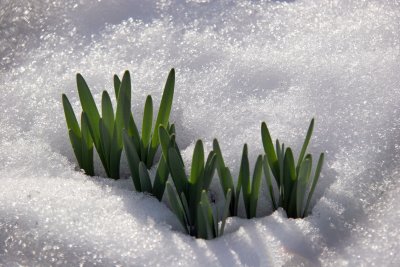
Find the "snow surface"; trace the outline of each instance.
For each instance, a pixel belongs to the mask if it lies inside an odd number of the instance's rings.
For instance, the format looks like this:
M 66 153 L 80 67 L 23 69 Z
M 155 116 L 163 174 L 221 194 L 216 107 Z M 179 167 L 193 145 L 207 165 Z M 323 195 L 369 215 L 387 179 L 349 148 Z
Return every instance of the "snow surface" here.
M 0 266 L 46 266 L 50 265 L 83 266 L 400 266 L 400 231 L 398 227 L 400 194 L 400 5 L 398 0 L 303 0 L 288 1 L 142 0 L 0 0 Z M 260 122 L 266 120 L 274 138 L 278 137 L 298 151 L 311 117 L 317 118 L 310 150 L 316 155 L 326 151 L 326 163 L 312 202 L 312 215 L 304 219 L 287 219 L 282 211 L 272 213 L 264 185 L 257 219 L 229 218 L 225 236 L 211 241 L 197 240 L 184 234 L 165 203 L 133 191 L 126 162 L 122 162 L 122 172 L 126 178 L 116 182 L 106 178 L 97 158 L 96 165 L 97 177 L 87 177 L 78 170 L 68 139 L 60 95 L 66 92 L 77 112 L 80 108 L 74 80 L 77 72 L 84 74 L 99 104 L 102 89 L 112 90 L 112 75 L 128 69 L 132 72 L 134 111 L 140 117 L 146 95 L 150 93 L 159 104 L 163 83 L 171 66 L 177 70 L 176 93 L 172 115 L 177 127 L 178 141 L 183 150 L 184 160 L 189 164 L 196 139 L 202 138 L 210 150 L 213 137 L 219 139 L 227 163 L 237 176 L 242 145 L 247 142 L 252 163 L 261 151 Z M 218 204 L 222 198 L 217 178 L 211 186 Z

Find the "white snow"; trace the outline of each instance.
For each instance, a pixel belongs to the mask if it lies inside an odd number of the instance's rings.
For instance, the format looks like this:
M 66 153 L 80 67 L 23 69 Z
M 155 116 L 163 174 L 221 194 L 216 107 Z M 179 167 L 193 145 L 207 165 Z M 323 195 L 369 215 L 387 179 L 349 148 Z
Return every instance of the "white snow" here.
M 0 265 L 135 266 L 400 266 L 399 201 L 400 179 L 400 2 L 391 0 L 336 1 L 328 0 L 261 1 L 117 0 L 1 0 L 0 8 Z M 316 124 L 310 148 L 315 157 L 321 152 L 326 152 L 326 162 L 312 202 L 312 215 L 304 219 L 287 219 L 281 210 L 273 213 L 264 187 L 257 219 L 229 218 L 225 236 L 211 241 L 197 240 L 184 234 L 165 201 L 161 203 L 149 196 L 134 192 L 125 159 L 121 168 L 125 179 L 114 181 L 105 178 L 100 162 L 96 158 L 96 177 L 87 177 L 78 171 L 67 134 L 60 94 L 66 92 L 77 113 L 80 109 L 74 76 L 78 71 L 85 77 L 98 103 L 103 89 L 112 93 L 112 74 L 130 70 L 133 84 L 133 110 L 140 120 L 146 94 L 152 94 L 155 103 L 159 103 L 163 85 L 170 67 L 176 67 L 176 93 L 171 116 L 177 127 L 178 139 L 185 161 L 189 164 L 196 139 L 202 138 L 210 150 L 213 137 L 219 139 L 227 164 L 237 176 L 242 145 L 247 142 L 252 163 L 261 151 L 260 122 L 266 121 L 273 135 L 299 151 L 310 119 L 315 116 Z M 211 187 L 219 204 L 222 197 L 216 176 Z

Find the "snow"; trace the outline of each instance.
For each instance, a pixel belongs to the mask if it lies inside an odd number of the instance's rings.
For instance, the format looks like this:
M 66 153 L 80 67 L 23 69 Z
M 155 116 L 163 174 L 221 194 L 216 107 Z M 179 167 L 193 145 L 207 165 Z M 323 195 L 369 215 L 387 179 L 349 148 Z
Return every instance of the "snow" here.
M 400 266 L 399 218 L 400 167 L 400 2 L 390 0 L 333 1 L 323 0 L 265 1 L 113 0 L 106 1 L 94 0 L 41 1 L 1 0 L 0 8 L 0 265 L 11 266 L 22 265 L 208 266 Z M 74 78 L 77 72 L 83 73 L 98 103 L 104 88 L 112 94 L 112 74 L 130 70 L 133 84 L 133 112 L 140 118 L 146 95 L 152 94 L 155 104 L 159 103 L 164 82 L 171 66 L 176 68 L 176 93 L 171 116 L 177 127 L 178 139 L 185 161 L 189 164 L 196 139 L 202 138 L 209 150 L 213 138 L 218 138 L 227 164 L 237 176 L 241 150 L 245 141 L 249 146 L 249 155 L 252 163 L 261 152 L 260 123 L 266 121 L 272 134 L 299 151 L 310 119 L 315 116 L 316 122 L 310 150 L 315 156 L 326 151 L 326 162 L 312 202 L 312 215 L 304 219 L 287 219 L 281 210 L 272 213 L 264 182 L 257 219 L 229 218 L 225 236 L 211 241 L 197 240 L 185 235 L 165 202 L 160 203 L 151 197 L 134 191 L 126 161 L 122 161 L 122 173 L 125 178 L 119 181 L 107 180 L 97 157 L 95 164 L 97 177 L 87 177 L 78 170 L 68 138 L 61 102 L 61 94 L 66 92 L 77 113 L 80 109 Z M 216 178 L 211 186 L 217 202 L 221 202 L 219 183 Z

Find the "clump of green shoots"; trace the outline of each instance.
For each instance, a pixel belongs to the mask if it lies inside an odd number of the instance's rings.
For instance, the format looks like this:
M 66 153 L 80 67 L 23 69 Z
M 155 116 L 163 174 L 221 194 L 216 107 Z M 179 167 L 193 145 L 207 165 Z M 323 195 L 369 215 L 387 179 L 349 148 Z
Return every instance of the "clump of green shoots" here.
M 142 127 L 140 135 L 131 111 L 125 114 L 125 125 L 128 125 L 127 129 L 123 131 L 123 142 L 125 149 L 125 153 L 128 160 L 129 166 L 134 184 L 136 190 L 140 192 L 147 192 L 154 195 L 161 201 L 165 187 L 165 183 L 169 174 L 164 158 L 162 156 L 159 162 L 154 183 L 152 186 L 149 176 L 148 169 L 154 164 L 154 158 L 159 146 L 159 129 L 160 125 L 169 125 L 169 118 L 172 105 L 174 91 L 175 77 L 175 70 L 171 69 L 166 82 L 156 120 L 153 127 L 153 103 L 151 95 L 147 96 L 144 108 Z M 176 130 L 172 124 L 168 129 L 169 134 L 173 134 Z
M 64 93 L 62 96 L 62 101 L 67 124 L 70 141 L 72 145 L 74 153 L 79 165 L 80 169 L 83 169 L 87 175 L 94 175 L 93 156 L 93 141 L 90 134 L 87 116 L 83 111 L 81 114 L 81 127 L 80 127 L 76 118 L 72 107 L 68 99 Z
M 81 118 L 81 128 L 80 130 L 75 115 L 67 97 L 63 93 L 62 98 L 71 143 L 80 168 L 84 169 L 87 174 L 94 175 L 93 162 L 93 143 L 98 153 L 101 161 L 108 177 L 115 179 L 119 179 L 119 174 L 120 160 L 123 147 L 122 138 L 122 129 L 125 127 L 124 122 L 124 114 L 130 111 L 131 88 L 130 73 L 126 71 L 121 82 L 117 75 L 114 76 L 114 81 L 119 81 L 114 83 L 115 94 L 117 102 L 117 106 L 115 116 L 110 97 L 107 91 L 103 91 L 101 104 L 102 118 L 97 108 L 91 92 L 86 82 L 80 73 L 76 76 L 78 92 L 83 111 Z
M 189 177 L 186 173 L 183 160 L 178 147 L 176 144 L 174 136 L 169 134 L 166 128 L 160 126 L 160 138 L 163 154 L 168 166 L 175 188 L 167 181 L 167 194 L 171 209 L 176 215 L 184 229 L 189 235 L 205 239 L 212 239 L 222 235 L 224 231 L 225 222 L 229 212 L 229 208 L 231 197 L 231 189 L 228 189 L 226 195 L 226 201 L 223 209 L 221 226 L 219 226 L 218 219 L 218 212 L 214 213 L 209 200 L 208 194 L 208 190 L 214 174 L 216 165 L 216 156 L 212 150 L 205 161 L 204 150 L 201 140 L 197 141 L 194 149 L 191 170 Z
M 220 179 L 220 183 L 225 195 L 226 195 L 229 190 L 231 191 L 232 199 L 229 209 L 230 213 L 230 216 L 237 216 L 238 210 L 239 196 L 242 188 L 243 189 L 242 194 L 245 207 L 246 215 L 248 219 L 252 218 L 256 216 L 257 202 L 258 202 L 262 173 L 262 155 L 258 156 L 253 173 L 253 178 L 250 177 L 250 172 L 247 143 L 244 145 L 242 155 L 238 179 L 237 180 L 236 190 L 234 189 L 234 185 L 231 173 L 229 169 L 225 164 L 218 141 L 214 138 L 213 145 L 213 149 L 217 157 L 217 171 Z
M 310 202 L 320 175 L 325 155 L 321 153 L 312 179 L 311 180 L 312 162 L 312 154 L 306 154 L 307 147 L 311 138 L 314 125 L 314 119 L 312 119 L 310 124 L 296 165 L 295 163 L 292 151 L 290 147 L 285 148 L 284 144 L 280 144 L 278 138 L 276 141 L 276 149 L 275 151 L 270 133 L 264 121 L 261 126 L 261 133 L 264 150 L 266 154 L 263 161 L 263 167 L 269 192 L 274 209 L 281 207 L 285 210 L 289 218 L 302 218 L 307 215 Z M 276 201 L 273 188 L 272 175 L 274 178 L 279 191 L 279 199 Z M 307 195 L 307 200 L 305 201 Z

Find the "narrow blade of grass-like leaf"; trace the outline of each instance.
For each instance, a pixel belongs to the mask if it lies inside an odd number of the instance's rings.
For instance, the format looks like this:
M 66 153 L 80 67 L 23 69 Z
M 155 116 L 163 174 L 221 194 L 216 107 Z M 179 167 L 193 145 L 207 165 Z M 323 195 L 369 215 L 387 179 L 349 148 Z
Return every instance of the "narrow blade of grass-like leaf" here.
M 216 166 L 222 189 L 223 189 L 224 195 L 227 195 L 229 188 L 234 196 L 232 202 L 231 200 L 230 210 L 231 216 L 236 216 L 237 214 L 237 210 L 235 213 L 235 199 L 234 186 L 232 176 L 229 169 L 225 165 L 220 147 L 218 142 L 216 138 L 213 141 L 213 151 L 215 152 L 216 156 Z
M 232 197 L 231 198 L 229 210 L 230 212 L 230 216 L 237 216 L 237 208 L 238 203 L 236 202 L 236 198 L 239 199 L 239 198 L 240 190 L 238 191 L 239 193 L 238 195 L 236 195 L 234 186 L 232 176 L 228 167 L 225 167 L 224 171 L 223 172 L 223 177 L 222 179 L 226 181 L 231 181 L 229 185 L 227 182 L 226 190 L 225 192 L 225 188 L 223 188 L 224 192 L 224 195 L 228 195 L 227 194 L 230 189 Z
M 119 179 L 120 160 L 123 147 L 123 142 L 118 140 L 120 135 L 121 135 L 121 139 L 122 141 L 122 133 L 117 132 L 117 128 L 114 127 L 114 131 L 112 141 L 111 139 L 110 159 L 110 171 L 111 175 L 110 177 L 114 179 Z M 122 142 L 120 145 L 119 142 Z
M 196 225 L 193 227 L 195 228 L 194 231 L 193 231 L 197 238 L 207 239 L 208 235 L 207 230 L 207 220 L 206 216 L 203 211 L 203 203 L 200 201 L 196 206 L 195 213 L 196 211 Z
M 275 198 L 273 188 L 272 179 L 270 171 L 270 169 L 267 157 L 265 155 L 264 157 L 263 164 L 265 179 L 266 177 L 266 181 L 268 188 L 271 200 L 273 205 L 273 209 L 276 210 L 278 207 Z
M 288 198 L 288 206 L 289 207 L 285 208 L 288 218 L 298 218 L 296 208 L 297 208 L 296 204 L 297 196 L 297 179 L 292 186 L 292 191 L 288 193 L 287 192 Z
M 217 158 L 217 170 L 219 177 L 222 177 L 222 173 L 225 167 L 225 165 L 221 150 L 218 142 L 217 139 L 214 139 L 213 142 L 213 150 L 216 154 Z
M 214 227 L 213 226 L 214 221 L 213 220 L 213 215 L 211 206 L 209 202 L 207 194 L 205 190 L 203 190 L 201 194 L 201 202 L 202 210 L 203 214 L 206 219 L 206 225 L 207 235 L 207 239 L 211 239 L 215 237 L 214 233 L 213 232 Z
M 70 129 L 68 132 L 69 132 L 70 141 L 76 158 L 78 162 L 79 167 L 83 169 L 84 163 L 83 165 L 82 156 L 82 151 L 81 138 L 79 137 Z
M 144 147 L 145 145 L 146 148 L 149 143 L 151 135 L 152 124 L 153 116 L 153 104 L 151 96 L 149 94 L 146 99 L 144 110 L 142 128 L 142 140 Z
M 81 137 L 81 131 L 79 125 L 72 107 L 66 95 L 64 94 L 62 94 L 62 100 L 64 111 L 65 116 L 68 130 L 72 130 L 75 136 L 79 138 Z
M 172 105 L 173 97 L 174 93 L 175 77 L 175 70 L 173 69 L 172 68 L 168 76 L 164 89 L 161 101 L 160 106 L 155 125 L 154 132 L 152 139 L 152 144 L 151 146 L 155 153 L 159 143 L 159 135 L 158 137 L 159 132 L 158 129 L 160 125 L 168 125 L 168 122 Z
M 296 203 L 296 213 L 297 217 L 301 217 L 303 213 L 303 204 L 305 196 L 307 186 L 309 182 L 312 166 L 312 159 L 311 155 L 307 155 L 301 164 L 300 166 L 298 178 L 297 182 Z
M 279 165 L 276 154 L 274 148 L 271 136 L 267 126 L 265 122 L 263 122 L 261 126 L 261 133 L 263 146 L 269 162 L 269 164 L 273 173 L 275 177 L 279 177 Z
M 190 218 L 191 218 L 190 214 L 194 212 L 195 211 L 191 211 L 189 208 L 188 202 L 186 197 L 185 196 L 184 192 L 183 191 L 180 195 L 180 199 L 184 210 L 184 212 L 186 223 L 189 227 L 192 227 L 193 225 L 193 223 Z
M 140 162 L 139 165 L 139 175 L 141 183 L 141 188 L 143 192 L 147 192 L 151 193 L 152 191 L 152 187 L 150 178 L 147 169 L 146 165 L 142 162 Z
M 120 89 L 118 95 L 114 127 L 115 129 L 117 144 L 119 148 L 122 148 L 122 129 L 127 127 L 131 123 L 130 119 L 131 115 L 131 81 L 129 71 L 125 71 L 121 83 Z
M 93 154 L 93 141 L 91 137 L 88 122 L 87 117 L 84 112 L 82 112 L 81 119 L 82 137 L 81 141 L 82 145 L 82 160 L 86 174 L 93 176 L 94 175 Z
M 94 132 L 92 132 L 92 137 L 97 147 L 99 146 L 100 134 L 98 125 L 100 118 L 100 116 L 94 100 L 92 95 L 86 82 L 82 76 L 82 75 L 78 73 L 76 77 L 78 92 L 83 111 L 87 114 L 88 120 L 90 125 L 90 129 Z
M 214 175 L 216 167 L 216 156 L 214 152 L 212 151 L 211 151 L 208 156 L 207 159 L 205 166 L 204 175 L 204 180 L 203 189 L 207 190 L 209 188 L 212 181 L 212 179 Z
M 130 115 L 129 124 L 127 130 L 128 135 L 132 137 L 133 142 L 139 156 L 140 148 L 140 142 L 141 138 L 137 127 L 132 114 L 130 111 Z
M 262 157 L 260 154 L 257 159 L 256 164 L 254 169 L 252 185 L 250 197 L 250 218 L 256 217 L 256 212 L 257 204 L 259 196 L 259 192 L 261 183 L 262 171 Z
M 314 177 L 310 191 L 308 195 L 307 201 L 306 204 L 302 217 L 305 217 L 307 214 L 310 202 L 315 189 L 317 183 L 321 172 L 324 160 L 324 153 L 321 153 L 320 157 L 319 158 L 315 172 Z
M 279 170 L 279 175 L 277 176 L 273 173 L 275 180 L 278 186 L 283 185 L 283 168 L 284 152 L 284 150 L 282 154 L 280 142 L 277 138 L 276 141 L 276 153 L 278 162 Z M 268 164 L 270 167 L 272 172 L 272 167 Z M 268 157 L 267 158 L 268 160 Z
M 154 182 L 153 187 L 153 195 L 160 201 L 161 201 L 165 190 L 166 181 L 167 181 L 169 173 L 169 171 L 166 163 L 164 157 L 161 157 L 158 164 Z
M 83 112 L 82 111 L 81 118 L 81 134 L 82 138 L 86 141 L 86 144 L 89 149 L 92 149 L 93 147 L 93 141 L 90 132 L 88 119 L 85 113 Z
M 119 90 L 121 85 L 121 81 L 118 76 L 119 75 L 114 75 L 113 80 L 114 88 L 115 96 L 116 100 L 118 100 Z
M 284 208 L 287 210 L 289 206 L 290 200 L 289 200 L 293 185 L 296 180 L 296 175 L 294 161 L 293 154 L 291 148 L 287 147 L 284 158 L 283 169 L 283 176 L 284 196 Z
M 112 105 L 111 100 L 107 91 L 103 91 L 102 98 L 102 118 L 104 125 L 107 130 L 109 134 L 109 136 L 112 136 L 113 132 L 114 124 L 114 113 Z
M 188 183 L 186 174 L 184 169 L 184 165 L 182 164 L 180 159 L 178 155 L 179 152 L 174 149 L 176 148 L 169 148 L 168 151 L 168 165 L 170 170 L 171 176 L 177 190 L 178 194 L 179 194 L 185 191 Z
M 177 217 L 179 221 L 187 233 L 189 234 L 189 230 L 185 220 L 185 217 L 183 208 L 181 202 L 180 202 L 176 192 L 174 190 L 172 186 L 168 181 L 166 186 L 167 192 L 167 196 L 172 210 Z
M 296 167 L 297 169 L 298 170 L 302 162 L 307 149 L 307 147 L 311 138 L 312 132 L 313 132 L 314 122 L 314 118 L 313 118 L 310 123 L 306 136 L 305 140 L 302 146 L 301 152 L 300 152 Z
M 127 159 L 131 174 L 136 191 L 141 192 L 141 186 L 138 169 L 139 164 L 140 160 L 135 148 L 133 142 L 127 133 L 127 132 L 124 128 L 123 133 L 124 150 L 127 158 Z
M 204 151 L 203 144 L 201 140 L 198 140 L 196 143 L 195 148 L 193 153 L 191 171 L 189 182 L 192 184 L 197 184 L 197 181 L 201 178 L 204 173 Z
M 251 192 L 250 175 L 249 165 L 247 144 L 245 144 L 243 148 L 241 163 L 239 173 L 238 181 L 240 181 L 243 189 L 243 198 L 245 206 L 247 216 L 249 216 L 250 212 L 250 196 Z
M 229 209 L 231 202 L 232 196 L 232 192 L 229 188 L 225 196 L 225 202 L 222 215 L 221 221 L 221 225 L 219 233 L 220 236 L 222 236 L 224 232 L 226 221 L 227 218 L 229 214 Z
M 116 179 L 116 180 L 120 178 L 120 163 L 122 151 L 122 149 L 113 149 L 111 150 L 110 161 L 110 178 Z
M 161 145 L 162 150 L 162 154 L 165 159 L 167 160 L 168 156 L 168 151 L 170 140 L 170 136 L 168 132 L 164 126 L 162 124 L 159 128 L 159 137 Z
M 111 137 L 109 133 L 104 124 L 102 119 L 100 119 L 99 122 L 99 127 L 100 137 L 102 149 L 104 153 L 106 162 L 106 166 L 104 166 L 108 175 L 110 175 L 109 173 L 110 163 L 110 159 L 111 141 Z

